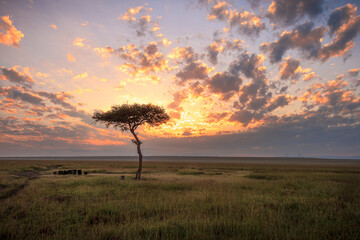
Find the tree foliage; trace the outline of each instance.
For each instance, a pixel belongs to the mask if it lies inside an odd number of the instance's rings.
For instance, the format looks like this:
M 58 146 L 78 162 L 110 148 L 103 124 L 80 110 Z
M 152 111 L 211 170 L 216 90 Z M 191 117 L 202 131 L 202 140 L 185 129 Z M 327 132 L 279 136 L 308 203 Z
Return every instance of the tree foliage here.
M 96 121 L 104 122 L 107 127 L 112 125 L 118 128 L 122 131 L 135 131 L 140 125 L 147 124 L 151 126 L 157 126 L 167 122 L 169 120 L 169 116 L 162 107 L 151 104 L 125 104 L 112 106 L 110 110 L 106 112 L 95 112 L 92 118 Z

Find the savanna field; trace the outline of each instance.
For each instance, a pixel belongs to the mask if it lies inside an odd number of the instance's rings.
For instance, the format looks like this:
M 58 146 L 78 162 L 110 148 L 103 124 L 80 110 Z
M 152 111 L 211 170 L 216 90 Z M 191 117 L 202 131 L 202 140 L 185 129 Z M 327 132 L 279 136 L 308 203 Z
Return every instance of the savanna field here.
M 360 166 L 289 165 L 205 162 L 145 162 L 141 181 L 133 179 L 137 168 L 137 162 L 133 161 L 29 161 L 1 160 L 0 165 L 0 239 L 360 239 Z M 81 169 L 89 175 L 53 175 L 54 170 Z M 121 180 L 121 175 L 125 175 L 125 180 Z

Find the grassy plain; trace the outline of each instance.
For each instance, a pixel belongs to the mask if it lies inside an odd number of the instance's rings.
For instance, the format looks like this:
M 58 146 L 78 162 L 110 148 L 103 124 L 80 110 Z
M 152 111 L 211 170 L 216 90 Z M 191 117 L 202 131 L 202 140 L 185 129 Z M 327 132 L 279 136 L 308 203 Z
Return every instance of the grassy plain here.
M 145 162 L 142 180 L 134 180 L 137 162 L 82 161 L 12 161 L 0 161 L 0 239 L 360 239 L 360 166 L 332 166 L 276 165 L 233 163 Z M 80 169 L 90 172 L 87 176 L 68 176 L 53 175 L 53 170 Z M 125 181 L 120 179 L 120 175 L 126 175 Z

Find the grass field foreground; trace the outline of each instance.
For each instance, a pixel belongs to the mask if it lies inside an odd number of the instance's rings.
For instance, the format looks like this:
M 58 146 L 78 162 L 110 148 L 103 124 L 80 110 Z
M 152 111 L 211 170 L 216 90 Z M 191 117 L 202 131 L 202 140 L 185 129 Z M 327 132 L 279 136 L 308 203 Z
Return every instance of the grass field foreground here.
M 0 239 L 360 239 L 360 167 L 342 167 L 258 165 L 232 163 L 146 162 L 142 180 L 134 180 L 137 162 L 55 161 L 0 161 Z M 81 169 L 89 172 L 88 176 L 54 175 L 53 170 Z M 120 179 L 120 175 L 126 175 L 125 180 Z

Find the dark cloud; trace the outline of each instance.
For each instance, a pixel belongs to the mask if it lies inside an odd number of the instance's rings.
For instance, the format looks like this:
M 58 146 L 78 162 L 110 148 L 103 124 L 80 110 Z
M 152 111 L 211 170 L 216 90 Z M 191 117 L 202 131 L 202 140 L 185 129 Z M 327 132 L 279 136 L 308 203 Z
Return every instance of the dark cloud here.
M 175 75 L 179 78 L 180 78 L 180 83 L 184 83 L 188 81 L 189 80 L 197 79 L 202 80 L 204 80 L 208 78 L 208 73 L 209 69 L 206 64 L 199 62 L 192 62 L 188 64 L 187 64 L 184 68 Z
M 259 6 L 262 1 L 263 0 L 248 0 L 246 1 L 250 4 L 251 8 L 255 9 L 259 7 Z
M 197 97 L 201 95 L 203 92 L 204 94 L 205 88 L 201 85 L 200 81 L 198 81 L 191 83 L 189 86 L 190 90 L 191 88 L 191 93 L 195 96 Z
M 251 112 L 247 110 L 239 110 L 232 114 L 230 118 L 229 117 L 229 121 L 233 122 L 237 122 L 242 123 L 242 125 L 246 127 L 252 120 L 254 116 L 255 115 Z
M 240 102 L 239 108 L 243 108 L 247 106 L 246 104 L 249 103 L 248 107 L 253 110 L 257 110 L 263 107 L 266 103 L 268 98 L 271 97 L 271 93 L 268 92 L 268 88 L 265 69 L 263 68 L 262 64 L 264 57 L 260 55 L 244 53 L 236 60 L 230 64 L 229 68 L 229 72 L 233 74 L 237 74 L 240 72 L 246 76 L 246 77 L 251 79 L 251 82 L 241 87 L 239 100 Z
M 63 92 L 54 94 L 55 93 L 51 93 L 40 91 L 42 92 L 38 92 L 38 95 L 44 97 L 48 98 L 52 103 L 63 106 L 64 107 L 67 109 L 71 109 L 73 110 L 76 108 L 67 102 L 65 101 L 69 98 L 73 98 L 73 95 L 72 95 L 68 93 Z
M 331 35 L 335 35 L 331 42 L 321 47 L 321 42 L 324 36 L 325 28 L 321 27 L 313 28 L 314 24 L 308 22 L 298 26 L 292 32 L 284 32 L 277 41 L 269 43 L 263 43 L 260 48 L 262 50 L 269 53 L 270 62 L 275 63 L 281 61 L 286 52 L 291 49 L 300 49 L 306 58 L 320 60 L 323 62 L 332 57 L 344 56 L 354 45 L 353 41 L 360 32 L 360 16 L 355 16 L 356 6 L 349 4 L 348 5 L 335 9 L 330 15 L 328 22 Z
M 239 122 L 245 127 L 253 121 L 256 121 L 271 117 L 271 112 L 279 107 L 283 107 L 289 104 L 292 99 L 290 96 L 280 95 L 272 98 L 272 92 L 270 92 L 270 87 L 266 75 L 265 69 L 262 64 L 264 57 L 260 55 L 245 53 L 243 53 L 238 59 L 231 64 L 229 68 L 231 73 L 241 73 L 252 80 L 250 82 L 240 88 L 239 95 L 239 101 L 234 103 L 233 107 L 237 110 L 230 116 L 229 121 L 234 122 Z
M 264 78 L 265 76 L 264 71 L 258 68 L 261 66 L 263 60 L 264 60 L 261 56 L 256 54 L 250 54 L 246 52 L 242 54 L 241 53 L 240 57 L 233 62 L 229 65 L 229 71 L 230 73 L 235 75 L 239 74 L 239 72 L 243 73 L 247 78 Z
M 154 23 L 153 22 L 150 16 L 146 15 L 147 16 L 142 16 L 135 24 L 136 28 L 136 32 L 137 36 L 145 36 L 146 34 Z
M 240 84 L 242 83 L 242 79 L 239 76 L 230 74 L 227 72 L 223 72 L 225 73 L 217 73 L 210 78 L 207 82 L 208 86 L 210 90 L 211 91 L 215 93 L 221 94 L 222 98 L 222 99 L 227 100 L 239 91 Z
M 208 121 L 211 122 L 218 122 L 224 119 L 229 116 L 229 112 L 221 112 L 219 113 L 210 113 L 207 117 Z
M 29 92 L 26 92 L 23 88 L 15 86 L 10 86 L 8 87 L 1 87 L 0 90 L 0 96 L 4 96 L 7 98 L 13 99 L 16 100 L 20 100 L 34 105 L 38 105 L 45 106 L 42 98 L 37 95 L 34 94 Z
M 276 108 L 285 106 L 289 104 L 291 100 L 290 98 L 284 95 L 278 95 L 280 96 L 276 96 L 275 98 L 266 109 L 269 112 L 271 112 L 276 109 Z
M 356 68 L 358 69 L 352 69 L 348 71 L 348 74 L 352 77 L 357 77 L 359 73 L 360 68 Z
M 0 76 L 0 80 L 6 80 L 11 82 L 17 84 L 30 88 L 34 82 L 34 80 L 29 76 L 25 74 L 23 74 L 13 69 L 8 69 L 4 67 L 0 67 L 0 71 L 3 73 Z
M 192 129 L 185 129 L 183 133 L 182 132 L 182 136 L 191 136 L 192 134 Z
M 282 60 L 283 56 L 288 50 L 293 49 L 298 49 L 302 51 L 307 58 L 318 58 L 319 53 L 321 49 L 321 41 L 324 36 L 325 32 L 325 28 L 323 27 L 313 28 L 315 24 L 307 22 L 303 24 L 296 27 L 293 31 L 289 32 L 284 32 L 278 40 L 274 42 L 270 43 L 265 43 L 261 45 L 260 49 L 264 51 L 269 53 L 270 63 L 276 63 Z
M 279 71 L 281 79 L 285 80 L 289 79 L 296 80 L 298 79 L 300 75 L 299 72 L 295 71 L 299 68 L 300 64 L 300 63 L 298 60 L 294 59 L 287 59 L 284 63 L 280 65 L 280 71 Z
M 168 105 L 167 107 L 171 109 L 173 109 L 181 111 L 184 109 L 181 107 L 180 106 L 183 100 L 184 100 L 188 97 L 187 93 L 188 92 L 184 90 L 182 91 L 178 91 L 173 94 L 174 101 L 169 104 Z
M 355 39 L 360 32 L 360 16 L 356 16 L 356 17 L 351 18 L 348 22 L 343 24 L 342 27 L 335 32 L 335 36 L 332 42 L 329 44 L 324 45 L 319 54 L 319 58 L 321 61 L 325 61 L 332 57 L 341 56 L 345 54 L 347 52 L 354 46 L 354 42 L 351 40 Z
M 209 61 L 214 65 L 216 65 L 218 61 L 218 56 L 219 54 L 222 50 L 217 47 L 216 45 L 212 44 L 206 49 L 207 51 L 207 56 Z
M 330 16 L 329 16 L 327 24 L 329 27 L 330 31 L 330 35 L 333 35 L 341 26 L 345 24 L 352 18 L 356 16 L 356 8 L 355 6 L 351 4 L 347 4 L 347 5 L 340 7 L 331 12 Z
M 306 15 L 313 18 L 322 13 L 323 9 L 323 5 L 324 1 L 322 0 L 275 0 L 269 5 L 267 16 L 272 22 L 277 23 L 281 23 L 287 25 L 292 24 L 301 18 Z
M 158 51 L 158 47 L 156 43 L 151 43 L 145 47 L 145 53 L 149 55 L 150 56 L 151 56 L 155 55 Z

